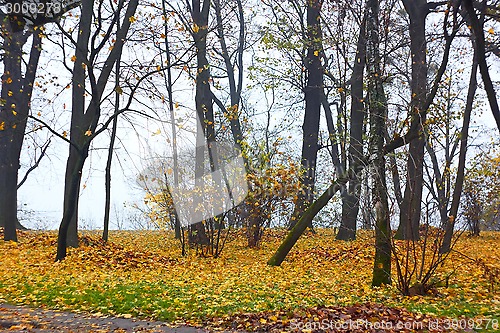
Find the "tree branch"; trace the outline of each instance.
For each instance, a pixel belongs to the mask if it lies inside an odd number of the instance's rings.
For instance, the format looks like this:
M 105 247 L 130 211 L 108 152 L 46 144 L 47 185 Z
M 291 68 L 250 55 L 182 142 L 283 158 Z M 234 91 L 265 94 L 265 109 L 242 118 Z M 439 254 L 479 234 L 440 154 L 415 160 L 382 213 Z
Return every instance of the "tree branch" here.
M 51 142 L 50 138 L 49 140 L 44 147 L 39 157 L 36 161 L 35 164 L 30 167 L 27 171 L 22 179 L 17 186 L 17 189 L 19 189 L 26 181 L 30 173 L 38 167 L 41 161 L 45 155 L 48 148 Z

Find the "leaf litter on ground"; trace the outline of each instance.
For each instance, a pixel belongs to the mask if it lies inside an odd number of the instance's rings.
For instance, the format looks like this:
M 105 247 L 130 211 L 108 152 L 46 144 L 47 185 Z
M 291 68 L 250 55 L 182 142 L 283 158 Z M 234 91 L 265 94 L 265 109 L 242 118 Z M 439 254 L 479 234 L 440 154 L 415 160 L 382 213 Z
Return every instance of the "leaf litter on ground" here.
M 449 276 L 448 287 L 440 287 L 435 293 L 425 296 L 403 297 L 394 287 L 370 288 L 373 257 L 373 238 L 369 232 L 361 232 L 358 240 L 350 242 L 335 241 L 331 230 L 321 230 L 316 234 L 308 234 L 301 238 L 281 267 L 270 267 L 265 264 L 286 232 L 270 229 L 258 250 L 246 248 L 243 233 L 238 233 L 228 245 L 220 258 L 201 258 L 193 252 L 182 258 L 179 245 L 170 232 L 158 231 L 111 231 L 110 242 L 104 243 L 97 232 L 85 232 L 81 238 L 81 247 L 70 250 L 68 258 L 61 262 L 54 263 L 56 232 L 19 232 L 19 243 L 5 242 L 0 244 L 3 255 L 0 267 L 0 297 L 4 302 L 54 309 L 97 313 L 109 316 L 129 316 L 221 329 L 253 331 L 308 330 L 316 331 L 347 322 L 368 325 L 382 321 L 423 323 L 439 317 L 455 321 L 468 319 L 498 321 L 500 310 L 498 277 L 491 273 L 499 270 L 500 244 L 500 233 L 489 232 L 478 238 L 461 237 L 451 258 L 438 270 L 438 276 Z

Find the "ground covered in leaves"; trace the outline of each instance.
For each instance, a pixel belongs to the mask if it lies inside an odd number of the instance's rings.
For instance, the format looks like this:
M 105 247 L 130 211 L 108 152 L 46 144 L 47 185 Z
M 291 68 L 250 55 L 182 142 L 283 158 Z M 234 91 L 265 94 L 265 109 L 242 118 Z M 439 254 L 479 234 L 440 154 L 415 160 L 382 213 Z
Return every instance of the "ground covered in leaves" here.
M 439 268 L 438 277 L 448 277 L 447 284 L 439 287 L 427 296 L 403 297 L 394 287 L 370 288 L 373 254 L 373 239 L 369 233 L 363 234 L 354 242 L 336 242 L 330 230 L 303 236 L 281 267 L 269 267 L 266 263 L 285 233 L 273 230 L 267 233 L 259 249 L 247 249 L 243 237 L 236 235 L 228 244 L 220 258 L 201 258 L 193 252 L 185 257 L 181 257 L 179 243 L 168 232 L 112 232 L 109 244 L 103 244 L 96 232 L 83 235 L 80 249 L 70 249 L 68 259 L 54 263 L 56 236 L 54 232 L 20 232 L 19 243 L 0 242 L 0 302 L 89 313 L 96 317 L 129 319 L 135 317 L 164 321 L 177 325 L 186 325 L 216 329 L 256 331 L 347 331 L 356 332 L 445 330 L 499 332 L 500 296 L 497 276 L 491 274 L 500 268 L 500 233 L 484 233 L 478 238 L 462 237 L 446 264 Z

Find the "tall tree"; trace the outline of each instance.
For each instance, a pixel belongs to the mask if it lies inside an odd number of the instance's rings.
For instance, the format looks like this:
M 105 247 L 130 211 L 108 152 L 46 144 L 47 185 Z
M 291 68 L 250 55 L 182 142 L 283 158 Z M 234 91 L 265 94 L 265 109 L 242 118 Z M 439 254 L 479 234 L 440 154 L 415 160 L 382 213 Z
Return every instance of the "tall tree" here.
M 414 240 L 419 238 L 419 232 L 422 192 L 423 190 L 423 165 L 425 141 L 423 134 L 423 127 L 426 120 L 426 111 L 425 105 L 427 94 L 427 77 L 428 73 L 427 56 L 426 25 L 426 18 L 430 10 L 429 5 L 426 0 L 402 0 L 410 21 L 409 25 L 410 39 L 411 65 L 411 96 L 410 109 L 411 121 L 417 128 L 417 138 L 409 143 L 409 152 L 407 163 L 406 185 L 403 199 L 400 210 L 400 222 L 397 234 L 397 238 Z
M 195 186 L 199 190 L 204 188 L 203 177 L 205 173 L 205 147 L 207 147 L 210 163 L 210 168 L 213 172 L 216 168 L 216 154 L 213 154 L 215 149 L 215 135 L 213 103 L 212 93 L 210 85 L 211 76 L 210 71 L 210 66 L 207 55 L 207 38 L 209 30 L 208 23 L 209 21 L 211 0 L 192 0 L 189 9 L 193 23 L 191 30 L 196 48 L 196 63 L 197 67 L 196 76 L 196 88 L 195 101 L 197 118 L 201 125 L 197 126 L 195 160 Z M 207 244 L 209 240 L 206 234 L 204 226 L 202 222 L 197 222 L 192 225 L 191 240 L 196 243 L 203 244 Z M 200 197 L 194 202 L 201 203 Z M 202 195 L 201 193 L 196 193 L 195 196 Z
M 43 32 L 39 28 L 25 31 L 24 26 L 25 22 L 14 15 L 5 16 L 1 17 L 4 57 L 3 55 L 4 72 L 2 76 L 2 82 L 0 106 L 0 225 L 4 227 L 4 239 L 17 241 L 16 225 L 17 221 L 17 193 L 19 162 L 30 105 L 38 63 L 42 49 L 41 45 Z M 29 59 L 23 76 L 23 47 L 31 35 L 32 41 Z
M 122 91 L 120 87 L 121 54 L 119 55 L 115 65 L 115 97 L 114 112 L 115 114 L 110 135 L 110 141 L 108 149 L 108 153 L 105 171 L 105 201 L 102 239 L 106 242 L 108 241 L 109 233 L 110 214 L 111 204 L 111 176 L 112 162 L 117 131 L 118 121 L 118 116 L 120 108 L 120 96 Z M 118 33 L 120 29 L 120 23 L 117 19 L 116 27 Z
M 173 166 L 174 186 L 179 186 L 179 167 L 177 141 L 177 130 L 175 122 L 175 114 L 173 96 L 173 84 L 172 67 L 168 66 L 165 78 L 164 78 L 167 89 L 169 113 L 170 117 L 172 136 Z M 179 217 L 175 207 L 173 207 L 170 217 L 174 224 L 175 239 L 184 240 L 180 232 L 183 232 Z M 169 38 L 168 24 L 165 24 L 164 40 L 165 48 L 165 55 L 167 64 L 172 64 L 171 48 Z M 162 1 L 162 10 L 165 18 L 168 14 L 166 6 L 166 1 Z
M 361 180 L 359 176 L 359 168 L 363 155 L 363 125 L 366 113 L 364 109 L 363 90 L 364 92 L 364 82 L 363 78 L 366 61 L 366 17 L 364 17 L 361 26 L 358 39 L 356 53 L 351 80 L 351 101 L 350 124 L 350 135 L 348 155 L 349 167 L 355 171 L 353 179 L 349 181 L 348 190 L 342 197 L 342 215 L 341 224 L 336 238 L 339 240 L 352 240 L 356 238 L 356 228 L 361 188 Z
M 138 0 L 130 0 L 127 4 L 121 26 L 116 35 L 114 45 L 105 59 L 103 66 L 99 74 L 97 72 L 96 63 L 99 53 L 102 49 L 103 42 L 96 44 L 96 37 L 102 33 L 102 13 L 98 13 L 98 18 L 94 17 L 95 4 L 99 4 L 97 9 L 102 10 L 103 2 L 97 3 L 91 1 L 82 3 L 77 41 L 75 43 L 76 50 L 72 81 L 73 85 L 72 98 L 72 108 L 70 137 L 71 145 L 66 167 L 63 216 L 59 229 L 56 261 L 65 258 L 67 245 L 78 246 L 77 223 L 77 215 L 80 184 L 84 165 L 89 153 L 91 141 L 97 134 L 96 130 L 100 119 L 102 97 L 114 66 L 122 51 L 130 26 L 135 20 L 134 15 L 138 5 Z M 122 17 L 121 13 L 125 5 L 125 0 L 120 0 L 113 10 L 113 21 L 118 20 Z M 92 26 L 93 22 L 97 22 L 97 27 L 92 37 Z M 91 94 L 90 101 L 86 105 L 86 95 L 89 90 Z M 111 35 L 110 29 L 104 36 L 109 39 Z M 89 88 L 87 91 L 87 75 L 89 80 Z
M 322 39 L 322 32 L 320 20 L 323 0 L 306 0 L 307 14 L 307 54 L 304 60 L 304 66 L 306 70 L 307 82 L 304 92 L 305 102 L 305 109 L 304 120 L 302 128 L 303 132 L 300 181 L 303 191 L 300 191 L 296 202 L 295 209 L 289 224 L 290 229 L 294 227 L 297 220 L 312 202 L 314 198 L 314 194 L 318 145 L 319 126 L 320 122 L 321 103 L 323 91 L 323 68 L 320 56 L 323 52 Z
M 38 63 L 42 49 L 43 26 L 56 20 L 66 12 L 78 5 L 78 0 L 66 5 L 61 4 L 60 11 L 55 15 L 51 13 L 36 13 L 34 18 L 27 14 L 20 15 L 11 10 L 7 13 L 0 12 L 1 32 L 3 40 L 4 58 L 3 56 L 4 70 L 2 77 L 2 84 L 0 106 L 0 212 L 0 225 L 5 227 L 4 239 L 9 240 L 17 240 L 16 232 L 17 216 L 17 197 L 19 160 L 24 139 L 24 133 L 31 104 L 31 100 Z M 28 62 L 23 69 L 23 48 L 32 35 L 32 40 Z M 16 4 L 21 5 L 21 0 L 7 2 L 7 6 Z
M 377 286 L 391 283 L 391 233 L 386 181 L 386 173 L 384 147 L 386 128 L 387 106 L 387 100 L 383 85 L 381 66 L 381 60 L 379 46 L 380 41 L 379 30 L 379 0 L 367 0 L 366 44 L 368 87 L 368 104 L 370 119 L 370 150 L 375 159 L 373 166 L 373 200 L 376 212 L 375 233 L 375 255 L 372 285 Z
M 469 128 L 473 106 L 474 98 L 477 87 L 477 71 L 478 67 L 477 54 L 475 51 L 470 79 L 466 103 L 463 119 L 463 123 L 460 135 L 460 140 L 459 157 L 454 189 L 450 206 L 449 213 L 447 211 L 448 205 L 440 208 L 445 211 L 441 213 L 442 219 L 442 223 L 445 229 L 445 232 L 442 244 L 441 243 L 440 253 L 448 253 L 451 249 L 455 221 L 458 213 L 465 175 L 466 156 L 468 146 Z

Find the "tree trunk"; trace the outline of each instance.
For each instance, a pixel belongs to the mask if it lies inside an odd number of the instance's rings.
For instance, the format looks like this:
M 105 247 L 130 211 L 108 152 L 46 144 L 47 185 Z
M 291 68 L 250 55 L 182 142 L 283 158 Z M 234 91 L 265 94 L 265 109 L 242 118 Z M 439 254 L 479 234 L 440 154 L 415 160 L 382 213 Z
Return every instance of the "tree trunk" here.
M 63 217 L 59 230 L 56 260 L 62 260 L 66 255 L 66 246 L 78 246 L 77 217 L 80 183 L 84 164 L 88 154 L 89 148 L 99 121 L 101 97 L 106 87 L 110 74 L 122 51 L 126 36 L 132 23 L 130 19 L 135 13 L 139 0 L 130 0 L 127 6 L 122 25 L 116 36 L 115 44 L 106 59 L 97 80 L 94 72 L 89 77 L 92 95 L 89 105 L 85 108 L 85 71 L 95 71 L 88 59 L 89 50 L 88 49 L 94 5 L 92 1 L 82 3 L 81 15 L 76 50 L 76 58 L 73 73 L 73 100 L 71 122 L 71 145 L 66 167 Z M 116 14 L 118 20 L 124 4 L 123 0 L 118 5 Z M 94 49 L 91 53 L 98 51 Z
M 26 74 L 23 79 L 21 66 L 22 62 L 22 48 L 28 38 L 23 32 L 13 28 L 12 24 L 16 24 L 17 20 L 6 18 L 2 23 L 4 58 L 3 57 L 4 71 L 2 78 L 0 121 L 0 225 L 4 227 L 4 240 L 17 241 L 16 225 L 19 223 L 17 217 L 17 189 L 19 162 L 30 104 L 32 91 L 41 50 L 41 37 L 37 34 L 33 34 L 33 40 Z
M 466 158 L 469 128 L 473 106 L 474 98 L 477 88 L 477 71 L 478 67 L 477 56 L 477 52 L 475 52 L 469 85 L 467 98 L 464 115 L 463 123 L 460 138 L 460 146 L 458 166 L 452 200 L 448 217 L 445 224 L 445 232 L 442 244 L 441 243 L 440 253 L 445 253 L 449 252 L 451 248 L 454 228 L 462 194 L 463 185 L 465 173 Z
M 320 57 L 323 52 L 322 45 L 322 34 L 320 20 L 320 14 L 323 0 L 306 0 L 307 6 L 307 38 L 308 48 L 307 55 L 304 61 L 307 77 L 307 84 L 304 91 L 305 97 L 305 109 L 304 122 L 302 127 L 303 131 L 303 144 L 302 149 L 300 182 L 302 189 L 299 193 L 289 226 L 290 230 L 295 226 L 297 219 L 309 206 L 314 198 L 315 177 L 318 147 L 318 138 L 320 119 L 321 103 L 321 99 L 323 87 L 323 68 Z
M 372 154 L 376 156 L 374 163 L 373 188 L 373 200 L 376 212 L 375 231 L 375 254 L 372 285 L 377 286 L 391 283 L 391 232 L 389 216 L 389 210 L 387 194 L 385 161 L 384 150 L 384 141 L 386 130 L 387 102 L 382 80 L 381 61 L 379 47 L 380 38 L 379 33 L 379 0 L 368 0 L 367 5 L 367 58 L 368 80 L 368 103 L 370 118 L 370 150 Z
M 266 264 L 273 266 L 280 266 L 289 252 L 306 229 L 311 223 L 313 219 L 317 214 L 329 201 L 335 194 L 342 187 L 348 182 L 349 178 L 345 177 L 341 177 L 337 181 L 333 182 L 323 194 L 310 205 L 285 238 L 275 253 Z
M 472 0 L 464 0 L 463 3 L 464 7 L 468 13 L 471 24 L 471 28 L 475 37 L 475 48 L 477 53 L 478 61 L 485 90 L 486 91 L 491 110 L 495 119 L 499 132 L 500 130 L 500 110 L 494 86 L 489 73 L 488 65 L 486 59 L 486 47 L 483 26 L 477 16 L 476 16 Z
M 412 66 L 411 97 L 411 114 L 412 122 L 418 122 L 418 137 L 410 142 L 409 149 L 409 154 L 407 162 L 407 170 L 406 185 L 400 213 L 400 222 L 396 237 L 400 239 L 418 240 L 419 236 L 419 232 L 422 192 L 423 188 L 423 167 L 425 140 L 423 133 L 423 125 L 426 119 L 426 111 L 424 107 L 427 95 L 427 76 L 428 70 L 426 57 L 427 47 L 426 49 L 425 23 L 429 8 L 426 0 L 404 0 L 403 3 L 410 18 L 410 46 Z
M 73 67 L 72 86 L 72 107 L 70 131 L 70 139 L 77 147 L 82 148 L 85 140 L 84 134 L 89 128 L 84 119 L 86 106 L 85 100 L 86 90 L 86 68 L 81 65 L 87 61 L 89 52 L 89 44 L 93 11 L 93 2 L 83 2 L 81 9 L 81 13 L 79 25 L 79 32 L 76 47 L 76 59 Z M 78 167 L 81 162 L 81 152 L 74 146 L 70 145 L 66 168 L 65 179 L 65 185 L 63 211 L 63 218 L 70 215 L 70 220 L 67 224 L 65 241 L 67 246 L 74 247 L 78 247 L 78 200 L 80 188 L 81 172 Z M 77 181 L 77 185 L 76 194 L 74 192 L 73 183 Z M 79 173 L 78 181 L 76 178 L 75 172 Z M 71 208 L 72 210 L 71 215 L 67 210 Z M 76 198 L 72 197 L 76 195 Z
M 366 114 L 364 110 L 363 93 L 363 85 L 364 83 L 363 76 L 366 59 L 366 16 L 362 23 L 358 39 L 356 54 L 351 81 L 351 104 L 350 127 L 350 143 L 348 153 L 349 167 L 355 170 L 359 169 L 360 160 L 363 156 L 363 124 Z M 342 215 L 341 224 L 336 239 L 341 240 L 353 240 L 356 238 L 357 220 L 359 209 L 359 204 L 361 189 L 361 180 L 357 172 L 349 183 L 347 193 L 342 198 Z
M 172 69 L 170 65 L 167 69 L 167 74 L 165 77 L 165 82 L 167 87 L 167 91 L 169 104 L 169 108 L 172 136 L 173 164 L 173 168 L 174 186 L 179 187 L 179 165 L 178 161 L 177 138 L 177 131 L 175 119 L 175 114 L 173 98 L 173 90 Z M 174 222 L 174 231 L 176 239 L 183 240 L 180 220 L 178 214 L 174 205 L 172 205 L 173 212 L 169 215 Z M 170 45 L 168 37 L 169 36 L 168 25 L 165 23 L 165 51 L 167 64 L 171 64 L 171 56 Z M 162 5 L 163 15 L 168 16 L 165 1 L 162 1 Z
M 202 5 L 199 0 L 192 0 L 191 14 L 194 24 L 198 29 L 192 32 L 196 48 L 197 64 L 196 87 L 195 101 L 198 120 L 201 125 L 197 127 L 196 147 L 195 158 L 195 185 L 198 192 L 203 192 L 203 182 L 205 159 L 205 145 L 208 149 L 208 154 L 211 155 L 212 144 L 215 142 L 212 93 L 210 87 L 210 76 L 209 63 L 207 57 L 207 44 L 208 22 L 210 7 L 210 0 L 204 0 Z M 202 222 L 198 222 L 191 226 L 190 240 L 194 243 L 204 245 L 209 244 L 209 240 Z M 210 164 L 212 172 L 215 168 L 215 163 L 210 155 Z M 201 198 L 194 201 L 201 204 Z M 194 195 L 202 195 L 202 193 L 198 193 Z
M 234 65 L 231 61 L 231 54 L 228 49 L 223 25 L 220 0 L 214 0 L 217 22 L 217 29 L 219 37 L 219 42 L 221 46 L 221 52 L 223 57 L 228 78 L 231 106 L 228 110 L 223 109 L 222 112 L 226 113 L 226 116 L 229 120 L 232 134 L 235 145 L 241 152 L 242 148 L 243 135 L 239 116 L 240 108 L 241 94 L 243 86 L 243 76 L 244 72 L 243 67 L 243 57 L 245 41 L 245 19 L 241 0 L 236 0 L 236 4 L 238 9 L 238 18 L 240 29 L 239 31 L 237 51 L 237 58 L 236 65 L 238 69 L 238 75 L 235 74 Z M 245 163 L 245 167 L 248 168 L 248 160 L 246 154 L 243 154 L 243 159 Z
M 86 156 L 74 154 L 72 158 L 71 165 L 69 158 L 66 171 L 65 196 L 64 205 L 65 209 L 63 213 L 63 218 L 61 222 L 58 234 L 56 261 L 60 261 L 66 257 L 67 252 L 69 230 L 75 210 L 77 209 L 78 198 L 82 171 Z
M 102 239 L 107 243 L 109 236 L 110 210 L 111 206 L 111 173 L 112 161 L 114 150 L 114 146 L 116 137 L 118 118 L 120 99 L 120 68 L 121 54 L 117 59 L 115 67 L 116 68 L 115 79 L 115 98 L 114 113 L 115 117 L 113 120 L 112 129 L 110 137 L 110 143 L 108 149 L 108 154 L 106 166 L 105 171 L 105 211 L 103 225 L 103 232 Z M 119 32 L 119 21 L 117 21 L 117 29 Z

